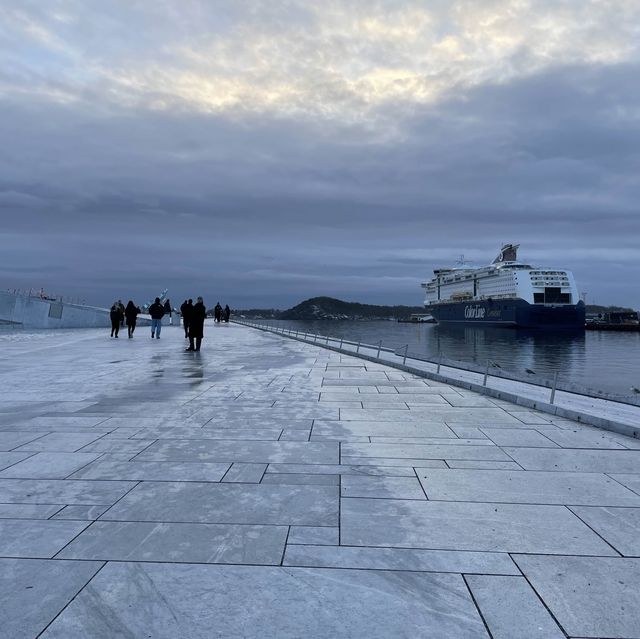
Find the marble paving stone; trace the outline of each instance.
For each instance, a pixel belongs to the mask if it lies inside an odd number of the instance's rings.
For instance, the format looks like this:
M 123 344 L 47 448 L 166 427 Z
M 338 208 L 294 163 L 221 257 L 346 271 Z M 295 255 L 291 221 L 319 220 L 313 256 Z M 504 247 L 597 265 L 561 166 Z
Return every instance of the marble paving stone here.
M 288 546 L 285 554 L 284 565 L 312 567 L 323 567 L 353 569 L 367 569 L 452 573 L 514 575 L 520 575 L 519 571 L 507 553 L 408 549 L 402 548 L 363 548 L 347 546 L 327 547 L 316 542 L 316 545 Z
M 280 442 L 185 440 L 162 440 L 157 442 L 135 458 L 141 461 L 219 461 L 258 463 L 304 463 L 329 464 L 338 462 L 338 442 Z
M 366 476 L 344 476 L 341 481 L 341 497 L 358 497 L 408 499 L 418 499 L 425 500 L 426 496 L 417 478 L 415 477 L 390 477 L 380 476 L 376 477 Z
M 524 577 L 509 576 L 468 575 L 466 580 L 485 621 L 494 639 L 532 639 L 536 637 L 540 639 L 564 639 L 565 636 Z
M 125 561 L 140 561 L 279 565 L 282 557 L 288 530 L 288 526 L 252 526 L 192 523 L 152 523 L 96 521 L 60 553 L 60 558 L 75 559 L 95 559 Z
M 578 427 L 578 429 L 562 430 L 563 429 L 545 430 L 543 431 L 546 436 L 560 446 L 564 448 L 584 448 L 621 449 L 627 447 L 617 441 L 606 431 L 602 431 L 596 432 L 588 430 L 584 427 Z
M 487 439 L 465 439 L 453 437 L 445 438 L 425 437 L 399 437 L 377 436 L 370 436 L 370 443 L 408 444 L 443 445 L 454 445 L 495 446 L 494 443 Z
M 30 457 L 34 453 L 22 452 L 0 452 L 0 470 L 6 469 L 11 467 L 23 461 Z
M 54 515 L 51 519 L 78 520 L 82 520 L 91 521 L 99 518 L 110 506 L 80 505 L 68 505 Z
M 640 508 L 594 507 L 581 507 L 575 506 L 570 509 L 625 557 L 640 557 Z
M 300 526 L 291 526 L 287 542 L 287 544 L 324 545 L 338 545 L 339 541 L 339 527 L 322 527 Z
M 341 500 L 341 543 L 345 545 L 461 550 L 558 554 L 568 553 L 609 556 L 615 554 L 612 549 L 566 508 L 558 506 L 440 502 L 433 501 L 349 498 Z
M 531 429 L 487 428 L 481 428 L 482 432 L 492 441 L 499 446 L 537 447 L 544 448 L 559 448 L 558 444 L 536 430 Z
M 610 474 L 611 477 L 631 490 L 633 490 L 636 494 L 640 494 L 640 474 Z
M 357 421 L 342 421 L 336 422 L 316 421 L 313 426 L 312 435 L 365 436 L 414 437 L 456 438 L 450 429 L 442 422 L 406 422 L 399 417 L 395 422 Z
M 303 430 L 299 429 L 284 429 L 281 434 L 279 438 L 280 441 L 309 441 L 310 430 L 308 431 Z
M 82 448 L 83 453 L 95 452 L 99 453 L 110 452 L 136 454 L 148 448 L 155 440 L 129 439 L 119 439 L 117 440 L 99 440 Z
M 374 399 L 370 401 L 365 400 L 361 402 L 359 406 L 351 405 L 353 406 L 341 406 L 341 411 L 361 408 L 365 410 L 372 410 L 383 409 L 386 411 L 409 411 L 409 406 L 405 403 L 395 402 L 392 404 L 380 402 Z M 401 421 L 402 415 L 396 414 L 396 418 Z
M 340 482 L 340 476 L 337 474 L 333 475 L 313 474 L 273 473 L 269 473 L 262 477 L 261 483 L 266 484 L 299 484 L 326 485 L 337 486 Z
M 222 484 L 187 482 L 177 483 L 165 482 L 159 483 L 145 482 L 140 484 L 103 515 L 102 520 L 213 523 L 262 524 L 287 525 L 337 525 L 338 513 L 338 488 L 329 486 L 275 486 L 260 484 Z
M 440 394 L 451 394 L 459 396 L 461 395 L 459 389 L 450 386 L 433 384 L 425 382 L 423 385 L 415 386 L 406 386 L 405 383 L 398 384 L 396 388 L 396 392 L 402 395 Z
M 228 418 L 223 421 L 219 421 L 214 419 L 204 425 L 202 430 L 217 429 L 225 429 L 230 428 L 237 429 L 246 428 L 253 429 L 257 428 L 282 429 L 284 428 L 291 429 L 309 430 L 312 426 L 314 419 L 277 419 L 268 414 L 261 418 L 256 418 L 248 416 L 238 416 L 231 419 Z
M 449 395 L 446 400 L 451 406 L 458 407 L 472 408 L 483 407 L 495 408 L 495 404 L 492 403 L 490 399 L 483 397 L 479 395 L 471 397 Z
M 0 451 L 11 451 L 11 450 L 47 434 L 46 432 L 42 432 L 2 431 L 0 434 Z
M 64 453 L 43 452 L 34 454 L 28 458 L 0 472 L 0 478 L 50 479 L 63 479 L 98 458 L 99 454 L 91 453 Z
M 410 396 L 395 394 L 381 394 L 378 396 L 368 396 L 363 398 L 364 408 L 368 408 L 367 404 L 373 404 L 372 408 L 378 406 L 384 408 L 392 409 L 397 405 L 406 409 L 406 403 L 411 403 L 419 406 L 440 405 L 447 405 L 448 401 L 438 394 L 432 393 L 433 394 L 415 395 Z
M 100 438 L 100 434 L 92 432 L 86 433 L 77 433 L 55 432 L 47 434 L 42 437 L 21 446 L 20 450 L 24 451 L 47 452 L 67 452 L 72 453 Z
M 342 455 L 342 463 L 357 466 L 364 466 L 369 465 L 373 466 L 386 467 L 395 466 L 412 468 L 418 466 L 426 468 L 446 468 L 447 466 L 443 459 L 422 459 L 398 458 L 355 457 Z
M 460 438 L 467 439 L 487 439 L 486 435 L 482 432 L 479 428 L 471 426 L 455 426 L 453 427 L 449 426 L 456 436 Z
M 378 380 L 358 379 L 354 378 L 349 380 L 339 379 L 324 379 L 322 385 L 323 388 L 347 387 L 356 387 L 363 388 L 368 386 L 371 387 L 381 387 L 385 386 L 390 387 L 394 387 L 401 382 L 387 380 L 389 381 Z M 401 383 L 403 387 L 411 387 L 422 388 L 424 385 L 422 381 L 411 380 L 402 381 Z
M 91 505 L 111 505 L 135 486 L 135 482 L 123 481 L 31 480 L 5 479 L 0 478 L 0 503 L 68 504 Z
M 106 421 L 107 417 L 103 416 L 86 416 L 70 415 L 65 417 L 53 416 L 37 416 L 25 421 L 23 425 L 27 428 L 36 428 L 42 431 L 48 431 L 52 430 L 56 427 L 60 428 L 71 427 L 90 428 L 97 426 Z
M 87 526 L 87 522 L 46 520 L 6 519 L 0 519 L 0 557 L 48 558 L 52 557 Z
M 640 450 L 615 450 L 551 449 L 518 448 L 505 447 L 504 451 L 526 470 L 538 470 L 607 473 L 640 473 Z
M 133 461 L 122 461 L 100 458 L 73 474 L 69 479 L 88 479 L 146 481 L 188 481 L 219 482 L 230 467 L 230 463 L 173 462 Z
M 521 411 L 509 409 L 506 409 L 508 413 L 523 423 L 530 425 L 550 423 L 551 417 L 543 413 L 534 411 Z
M 329 435 L 321 435 L 315 436 L 311 435 L 310 441 L 335 441 L 344 442 L 365 443 L 369 443 L 371 438 L 364 436 L 351 436 Z
M 428 408 L 419 408 L 410 410 L 408 415 L 402 418 L 411 421 L 449 421 L 472 426 L 481 421 L 507 424 L 519 422 L 516 418 L 499 408 L 477 408 L 472 411 L 465 408 L 438 406 L 432 406 Z M 378 409 L 360 410 L 351 410 L 347 409 L 340 412 L 340 420 L 396 421 L 398 416 L 396 411 Z
M 343 456 L 350 456 L 388 458 L 439 459 L 449 458 L 454 459 L 473 459 L 489 461 L 513 461 L 499 448 L 494 446 L 480 445 L 469 445 L 465 446 L 455 445 L 438 445 L 414 444 L 410 445 L 400 444 L 385 444 L 375 443 L 369 444 L 347 443 L 342 445 L 341 450 Z
M 63 508 L 63 505 L 41 504 L 0 504 L 0 518 L 5 519 L 48 519 Z
M 0 562 L 0 593 L 2 625 L 1 629 L 2 635 L 8 639 L 32 639 L 38 635 L 74 597 L 96 573 L 103 566 L 101 562 L 54 561 L 32 559 L 12 559 L 2 558 Z
M 163 440 L 170 439 L 198 439 L 221 440 L 264 440 L 277 441 L 283 430 L 275 428 L 221 428 L 209 427 L 211 428 L 184 429 L 176 428 L 169 430 L 167 429 L 152 436 L 142 431 L 135 437 L 142 439 L 158 438 Z
M 515 555 L 514 559 L 534 588 L 568 635 L 576 637 L 601 638 L 624 638 L 637 639 L 640 635 L 640 559 L 595 557 L 557 556 L 535 556 Z
M 531 472 L 496 470 L 461 469 L 431 469 L 425 470 L 417 469 L 417 474 L 429 500 L 545 504 L 640 506 L 640 497 L 603 474 L 529 471 Z
M 154 428 L 165 427 L 171 428 L 178 427 L 202 427 L 211 417 L 200 417 L 193 415 L 182 417 L 168 417 L 161 414 L 156 417 L 143 417 L 139 416 L 123 417 L 111 417 L 106 421 L 102 423 L 103 426 L 111 428 L 126 427 Z
M 236 463 L 238 462 L 232 464 L 230 468 L 221 480 L 226 483 L 259 483 L 261 480 L 267 468 L 267 464 L 243 463 Z
M 352 465 L 344 464 L 340 465 L 288 464 L 270 464 L 267 469 L 267 474 L 274 473 L 310 474 L 331 475 L 379 475 L 416 477 L 412 468 L 394 467 L 379 467 L 371 465 Z
M 458 460 L 444 459 L 448 467 L 452 468 L 469 469 L 467 468 L 476 469 L 509 470 L 523 470 L 516 462 L 510 461 L 492 461 L 470 460 Z
M 417 638 L 479 639 L 488 637 L 461 577 L 457 575 L 269 567 L 182 565 L 161 566 L 156 564 L 109 563 L 92 581 L 42 635 L 42 639 L 85 639 L 89 636 L 111 636 L 120 628 L 126 628 L 130 637 L 150 636 L 159 639 L 182 637 L 210 637 L 212 628 L 218 637 L 240 637 L 247 639 L 274 637 L 279 639 L 320 638 L 345 639 L 359 636 L 375 639 L 403 636 Z M 95 615 L 96 605 L 109 614 Z

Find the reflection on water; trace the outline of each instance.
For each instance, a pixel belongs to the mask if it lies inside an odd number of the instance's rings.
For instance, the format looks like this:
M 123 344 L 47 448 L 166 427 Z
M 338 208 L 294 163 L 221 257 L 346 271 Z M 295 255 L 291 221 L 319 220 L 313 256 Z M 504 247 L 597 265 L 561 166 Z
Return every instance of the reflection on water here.
M 483 365 L 489 360 L 498 363 L 502 368 L 522 373 L 528 368 L 541 377 L 551 378 L 557 370 L 562 381 L 625 395 L 631 394 L 631 386 L 640 387 L 640 333 L 623 333 L 590 331 L 582 333 L 536 331 L 493 327 L 445 326 L 434 324 L 417 325 L 387 321 L 371 322 L 339 321 L 273 321 L 268 323 L 287 326 L 298 330 L 373 344 L 382 340 L 384 346 L 397 348 L 409 343 L 409 351 L 436 359 L 441 352 L 443 357 Z

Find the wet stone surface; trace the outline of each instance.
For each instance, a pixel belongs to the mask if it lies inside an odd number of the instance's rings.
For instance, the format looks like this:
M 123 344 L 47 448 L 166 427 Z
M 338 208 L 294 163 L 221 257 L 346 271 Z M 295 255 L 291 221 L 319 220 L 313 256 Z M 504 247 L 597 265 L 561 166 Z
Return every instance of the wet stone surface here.
M 640 447 L 638 441 L 509 404 L 319 347 L 232 324 L 206 327 L 202 352 L 185 354 L 182 329 L 166 326 L 159 342 L 140 329 L 133 340 L 110 340 L 109 331 L 83 330 L 52 333 L 46 341 L 22 339 L 4 344 L 0 377 L 0 593 L 4 633 L 18 639 L 133 636 L 162 638 L 210 636 L 212 627 L 220 637 L 432 637 L 471 638 L 640 637 L 640 577 L 638 539 L 640 520 Z

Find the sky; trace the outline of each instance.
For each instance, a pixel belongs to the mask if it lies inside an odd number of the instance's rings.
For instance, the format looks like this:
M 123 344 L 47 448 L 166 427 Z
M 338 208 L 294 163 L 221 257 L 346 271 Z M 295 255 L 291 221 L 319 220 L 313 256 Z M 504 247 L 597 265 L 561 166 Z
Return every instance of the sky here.
M 420 305 L 424 298 L 420 285 L 436 267 L 452 266 L 461 255 L 478 266 L 491 262 L 504 242 L 521 243 L 520 259 L 536 265 L 571 269 L 589 303 L 640 305 L 640 3 L 636 0 L 176 0 L 0 0 L 0 289 L 41 289 L 107 306 L 115 297 L 145 302 L 167 287 L 173 302 L 198 295 L 237 308 L 286 308 L 318 294 L 368 303 Z

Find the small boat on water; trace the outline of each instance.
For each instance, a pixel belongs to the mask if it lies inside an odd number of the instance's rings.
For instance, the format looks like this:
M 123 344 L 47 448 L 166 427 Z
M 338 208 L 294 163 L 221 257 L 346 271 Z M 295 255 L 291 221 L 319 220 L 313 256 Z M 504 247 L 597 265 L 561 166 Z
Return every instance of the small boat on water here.
M 425 309 L 438 323 L 514 327 L 557 330 L 562 329 L 585 330 L 585 306 L 579 295 L 575 281 L 571 272 L 563 269 L 535 267 L 517 260 L 518 244 L 505 244 L 491 264 L 477 268 L 466 265 L 463 261 L 456 267 L 435 269 L 433 279 L 421 285 L 426 290 Z
M 413 314 L 408 318 L 400 319 L 396 320 L 400 323 L 436 323 L 436 319 L 430 314 Z

